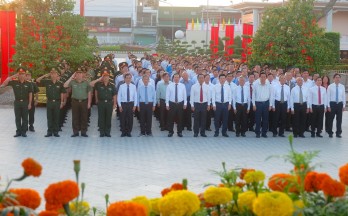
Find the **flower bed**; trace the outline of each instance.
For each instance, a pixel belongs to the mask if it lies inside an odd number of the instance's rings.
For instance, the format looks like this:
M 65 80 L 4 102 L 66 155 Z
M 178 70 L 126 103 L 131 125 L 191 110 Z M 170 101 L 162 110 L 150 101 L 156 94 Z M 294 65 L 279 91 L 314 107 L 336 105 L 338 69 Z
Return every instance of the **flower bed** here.
M 51 216 L 66 215 L 71 216 L 96 215 L 119 216 L 224 216 L 240 215 L 245 216 L 284 216 L 301 215 L 316 216 L 339 215 L 348 216 L 348 198 L 347 194 L 348 178 L 348 163 L 339 168 L 339 181 L 332 178 L 327 173 L 317 173 L 311 161 L 317 156 L 319 152 L 309 152 L 299 153 L 294 150 L 292 144 L 292 135 L 289 139 L 291 150 L 283 158 L 294 165 L 294 169 L 287 173 L 277 173 L 270 177 L 266 186 L 265 183 L 265 174 L 259 170 L 242 168 L 227 169 L 226 164 L 222 162 L 222 171 L 214 172 L 221 177 L 221 183 L 208 185 L 200 194 L 195 194 L 189 190 L 188 182 L 185 178 L 181 183 L 175 183 L 169 187 L 162 190 L 160 197 L 151 199 L 141 195 L 130 200 L 124 200 L 110 203 L 109 195 L 105 195 L 105 210 L 99 210 L 83 200 L 86 184 L 79 183 L 80 161 L 74 161 L 74 169 L 76 176 L 76 181 L 67 180 L 49 185 L 44 194 L 46 210 L 39 212 L 38 216 Z M 10 181 L 4 190 L 0 192 L 0 216 L 35 215 L 35 209 L 39 207 L 41 203 L 40 194 L 34 190 L 21 188 L 11 188 L 11 182 L 16 181 L 21 181 L 29 177 L 40 177 L 43 167 L 34 159 L 28 158 L 22 164 L 24 171 L 21 177 Z

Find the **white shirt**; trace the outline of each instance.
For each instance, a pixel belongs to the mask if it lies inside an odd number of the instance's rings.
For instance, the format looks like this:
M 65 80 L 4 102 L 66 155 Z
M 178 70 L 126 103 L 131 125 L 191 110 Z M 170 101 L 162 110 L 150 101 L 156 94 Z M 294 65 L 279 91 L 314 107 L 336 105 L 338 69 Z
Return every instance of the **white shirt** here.
M 212 96 L 214 92 L 214 88 L 215 84 L 214 86 L 210 81 L 208 85 L 205 81 L 204 83 L 209 86 L 210 95 L 210 99 L 208 105 L 212 105 Z
M 140 79 L 139 80 L 137 84 L 138 89 L 139 87 L 144 85 L 142 78 Z M 151 77 L 149 80 L 149 85 L 151 85 L 155 87 L 155 82 Z
M 273 100 L 274 100 L 273 104 L 273 108 L 275 108 L 275 100 L 280 101 L 281 101 L 281 93 L 282 87 L 283 85 L 284 97 L 284 102 L 289 102 L 287 103 L 289 110 L 290 108 L 290 98 L 291 94 L 290 91 L 290 87 L 287 85 L 286 84 L 282 85 L 280 83 L 274 87 L 273 90 Z
M 166 90 L 166 106 L 169 106 L 169 102 L 174 102 L 175 104 L 175 90 L 177 84 L 177 102 L 184 102 L 184 106 L 188 105 L 187 104 L 187 98 L 185 85 L 181 83 L 176 84 L 176 83 L 173 82 L 169 84 Z
M 315 82 L 311 81 L 313 80 L 307 79 L 307 81 L 304 81 L 303 79 L 303 86 L 304 86 L 309 89 L 312 88 L 315 84 Z
M 212 103 L 214 107 L 216 106 L 216 102 L 221 103 L 221 93 L 222 85 L 219 83 L 217 83 L 213 88 L 212 99 Z M 230 87 L 226 84 L 223 85 L 224 93 L 224 103 L 228 102 L 231 106 L 232 94 L 231 96 L 231 91 Z
M 233 100 L 233 96 L 235 91 L 237 87 L 237 85 L 231 81 L 229 84 L 226 80 L 225 84 L 229 85 L 229 86 L 231 90 L 231 97 Z
M 269 106 L 272 106 L 273 101 L 272 97 L 272 93 L 273 89 L 270 83 L 266 81 L 267 82 L 263 85 L 261 85 L 261 82 L 254 82 L 253 86 L 252 99 L 253 106 L 256 106 L 256 102 L 264 102 L 268 100 L 269 100 Z
M 328 86 L 327 93 L 328 107 L 330 107 L 330 102 L 336 102 L 336 85 L 337 84 L 333 83 Z M 342 102 L 343 104 L 343 108 L 347 107 L 346 106 L 346 103 L 345 88 L 342 84 L 339 83 L 338 86 L 338 102 Z
M 300 88 L 297 84 L 291 91 L 290 103 L 291 105 L 290 107 L 293 112 L 294 109 L 294 103 L 299 103 L 300 101 Z M 308 102 L 309 97 L 309 89 L 302 85 L 302 91 L 303 99 L 303 103 Z M 308 103 L 307 104 L 307 108 L 310 108 L 310 104 Z
M 327 96 L 326 89 L 322 86 L 318 86 L 316 85 L 309 89 L 309 99 L 310 107 L 312 107 L 312 105 L 324 105 L 325 108 L 327 108 Z M 319 89 L 320 87 L 320 90 L 321 104 L 319 104 Z
M 250 86 L 248 86 L 244 84 L 244 86 L 243 87 L 239 85 L 239 87 L 238 85 L 234 91 L 233 98 L 233 108 L 236 109 L 236 103 L 243 103 L 247 103 L 247 110 L 250 110 Z M 242 102 L 242 87 L 243 89 L 244 101 Z
M 200 99 L 201 86 L 198 82 L 191 87 L 191 90 L 190 95 L 191 93 L 190 99 L 190 103 L 192 107 L 195 103 L 201 103 Z M 207 101 L 209 105 L 210 103 L 210 99 L 211 95 L 210 92 L 210 88 L 207 84 L 203 83 L 202 86 L 203 97 L 203 101 L 202 103 L 206 103 Z
M 127 86 L 129 86 L 125 83 L 121 85 L 120 86 L 117 97 L 118 106 L 121 107 L 121 103 L 123 102 L 127 102 Z M 137 93 L 136 86 L 130 82 L 129 87 L 130 102 L 134 102 L 134 106 L 138 105 L 137 104 Z

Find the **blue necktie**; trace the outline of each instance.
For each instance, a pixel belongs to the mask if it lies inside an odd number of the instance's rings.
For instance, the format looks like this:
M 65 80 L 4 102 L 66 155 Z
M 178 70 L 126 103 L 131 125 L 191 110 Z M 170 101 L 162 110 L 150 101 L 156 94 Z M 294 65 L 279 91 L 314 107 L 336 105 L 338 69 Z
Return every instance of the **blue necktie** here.
M 148 97 L 147 86 L 145 86 L 145 104 L 148 104 Z
M 178 101 L 178 84 L 175 84 L 175 103 L 179 102 Z
M 222 84 L 221 89 L 221 103 L 224 103 L 224 89 Z
M 130 102 L 130 94 L 129 85 L 127 85 L 127 102 Z
M 243 86 L 241 86 L 241 103 L 244 103 L 244 95 Z
M 336 85 L 336 103 L 338 103 L 338 85 Z

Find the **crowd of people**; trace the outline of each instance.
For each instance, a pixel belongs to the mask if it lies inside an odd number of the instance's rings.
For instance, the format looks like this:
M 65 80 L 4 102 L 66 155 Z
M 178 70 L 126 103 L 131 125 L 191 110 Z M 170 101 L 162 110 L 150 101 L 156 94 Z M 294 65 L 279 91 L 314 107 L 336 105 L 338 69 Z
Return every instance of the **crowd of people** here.
M 93 62 L 84 61 L 73 73 L 67 60 L 62 60 L 47 73 L 33 80 L 30 71 L 23 67 L 18 68 L 15 75 L 11 76 L 3 82 L 2 87 L 9 85 L 13 87 L 15 97 L 14 106 L 16 126 L 16 137 L 27 137 L 27 130 L 35 132 L 34 125 L 35 106 L 37 105 L 38 85 L 45 86 L 47 101 L 47 137 L 53 136 L 60 137 L 59 132 L 66 120 L 67 112 L 72 109 L 72 137 L 82 136 L 88 137 L 87 133 L 91 107 L 95 104 L 98 108 L 98 124 L 100 137 L 111 137 L 112 114 L 115 109 L 120 123 L 121 137 L 131 137 L 134 118 L 140 121 L 140 136 L 152 136 L 153 116 L 159 121 L 160 131 L 168 131 L 168 137 L 174 136 L 174 124 L 177 124 L 176 135 L 182 137 L 182 130 L 193 131 L 193 137 L 207 137 L 206 131 L 214 130 L 214 137 L 222 136 L 228 137 L 227 131 L 234 131 L 237 137 L 245 137 L 247 131 L 253 131 L 257 138 L 267 138 L 268 131 L 275 137 L 284 137 L 284 131 L 292 131 L 295 137 L 305 137 L 305 131 L 310 132 L 311 137 L 323 137 L 323 128 L 331 139 L 334 133 L 332 123 L 336 120 L 336 137 L 340 138 L 342 134 L 342 114 L 346 106 L 345 86 L 340 84 L 341 74 L 336 74 L 332 77 L 324 76 L 298 68 L 283 69 L 257 65 L 251 68 L 247 65 L 220 58 L 212 60 L 203 56 L 187 57 L 171 57 L 167 55 L 156 57 L 146 54 L 140 59 L 129 52 L 126 61 L 117 64 L 114 54 L 109 54 L 102 59 L 97 56 Z

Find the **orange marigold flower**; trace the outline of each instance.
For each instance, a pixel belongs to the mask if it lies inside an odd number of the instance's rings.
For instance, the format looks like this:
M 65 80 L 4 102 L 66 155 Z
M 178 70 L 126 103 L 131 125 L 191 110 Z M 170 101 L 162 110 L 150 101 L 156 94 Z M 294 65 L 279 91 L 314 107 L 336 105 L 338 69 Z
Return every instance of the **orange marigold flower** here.
M 27 158 L 22 162 L 22 166 L 24 169 L 24 171 L 25 175 L 30 176 L 38 177 L 40 176 L 42 171 L 42 167 L 38 162 L 31 158 Z
M 117 202 L 110 205 L 107 210 L 107 216 L 146 216 L 146 210 L 145 206 L 142 205 L 134 202 L 128 202 L 120 201 L 122 202 Z
M 322 190 L 322 183 L 325 179 L 330 178 L 331 178 L 328 174 L 324 173 L 310 172 L 308 173 L 307 174 L 305 180 L 305 190 L 308 192 L 316 192 Z
M 45 207 L 46 210 L 51 211 L 61 212 L 64 211 L 63 206 L 63 204 L 53 204 L 46 202 Z
M 217 187 L 225 187 L 225 185 L 221 183 L 217 185 L 219 186 Z
M 37 215 L 40 216 L 59 216 L 59 213 L 55 211 L 50 211 L 44 210 L 46 211 L 42 211 Z
M 340 197 L 344 196 L 345 192 L 345 185 L 342 183 L 333 179 L 329 178 L 325 178 L 322 183 L 322 189 L 325 195 L 333 197 Z
M 59 204 L 63 205 L 68 203 L 74 199 L 79 195 L 79 190 L 78 186 L 76 182 L 69 180 L 68 180 L 60 182 L 49 185 L 44 194 L 46 201 L 51 204 L 55 204 L 59 205 Z
M 38 192 L 32 189 L 10 189 L 9 192 L 14 194 L 16 195 L 16 199 L 20 205 L 30 208 L 34 210 L 40 206 L 41 202 L 41 198 Z
M 348 185 L 348 163 L 343 166 L 341 168 L 340 166 L 339 173 L 340 180 L 343 184 Z
M 183 185 L 180 183 L 174 183 L 173 185 L 172 183 L 171 190 L 183 190 Z
M 171 192 L 171 188 L 166 188 L 162 190 L 161 193 L 162 197 L 163 197 L 170 192 Z
M 242 179 L 243 180 L 246 173 L 251 171 L 255 171 L 255 169 L 242 169 L 240 173 L 240 179 Z
M 237 187 L 242 188 L 247 184 L 243 182 L 237 182 L 236 185 Z
M 272 176 L 270 178 L 268 182 L 268 186 L 271 190 L 275 191 L 279 191 L 283 192 L 287 189 L 290 192 L 298 192 L 298 191 L 295 185 L 291 185 L 292 184 L 293 184 L 297 181 L 295 176 L 288 174 L 278 173 L 280 174 L 275 174 Z M 291 186 L 290 188 L 289 183 Z
M 198 193 L 198 197 L 201 202 L 201 206 L 208 208 L 214 207 L 214 205 L 205 201 L 204 197 L 204 193 L 200 193 L 199 195 Z

